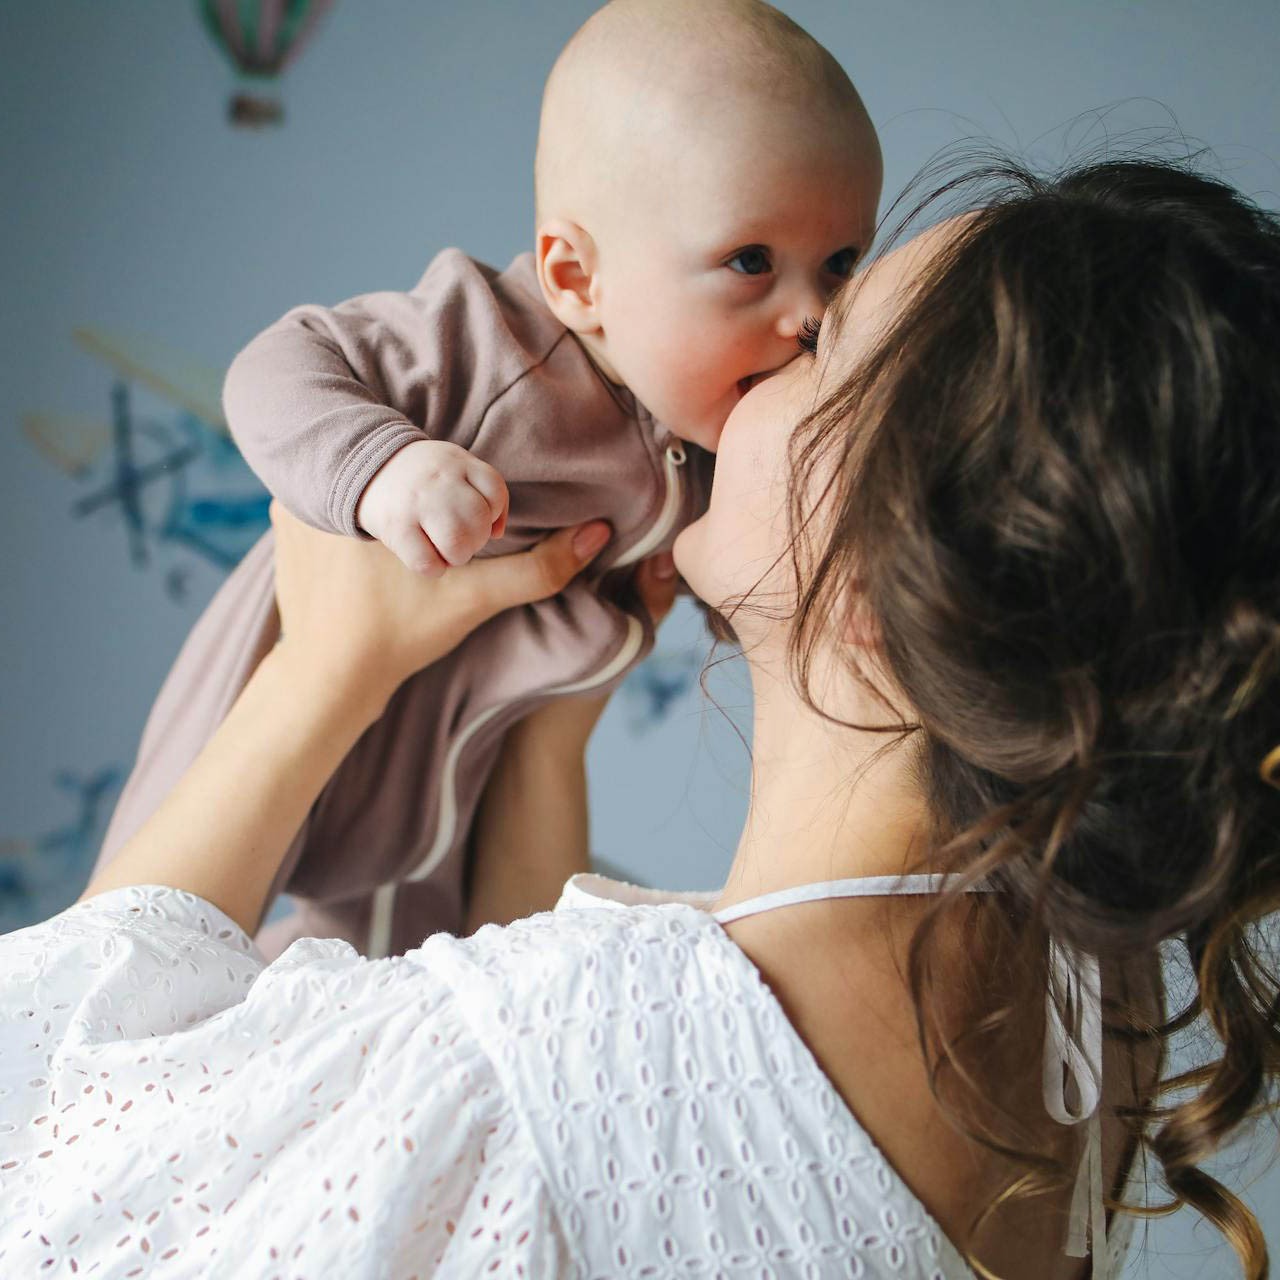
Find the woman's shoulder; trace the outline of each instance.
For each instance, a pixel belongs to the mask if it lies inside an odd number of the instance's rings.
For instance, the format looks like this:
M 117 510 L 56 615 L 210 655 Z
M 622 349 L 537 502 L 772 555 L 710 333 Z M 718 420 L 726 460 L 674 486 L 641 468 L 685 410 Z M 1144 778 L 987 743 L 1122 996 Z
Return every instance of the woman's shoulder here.
M 538 1008 L 567 1007 L 582 1002 L 588 1009 L 634 998 L 626 994 L 640 982 L 654 997 L 661 991 L 687 998 L 691 988 L 715 981 L 724 961 L 715 943 L 724 939 L 716 922 L 696 905 L 705 895 L 670 894 L 635 889 L 636 899 L 600 896 L 581 886 L 586 877 L 574 877 L 555 909 L 521 919 L 504 926 L 487 925 L 466 939 L 438 934 L 407 955 L 479 1000 L 502 1025 L 506 1024 L 508 1006 L 522 1006 L 534 993 L 543 996 Z M 728 975 L 720 973 L 721 994 L 729 990 Z
M 844 1105 L 753 965 L 711 916 L 686 895 L 574 893 L 572 885 L 559 909 L 461 939 L 434 938 L 418 951 L 420 962 L 447 971 L 451 987 L 468 995 L 457 1002 L 492 1062 L 538 1156 L 559 1217 L 594 1265 L 612 1257 L 617 1274 L 632 1274 L 626 1258 L 713 1260 L 724 1250 L 765 1267 L 827 1272 L 835 1258 L 857 1257 L 863 1276 L 970 1277 L 971 1272 Z
M 0 1024 L 41 1015 L 47 1023 L 66 1024 L 74 1013 L 81 1030 L 94 1026 L 100 1014 L 113 1037 L 155 1034 L 206 1018 L 242 1000 L 262 969 L 262 959 L 245 933 L 218 908 L 195 895 L 164 886 L 144 885 L 118 889 L 78 902 L 49 919 L 0 937 L 0 963 L 9 979 L 0 992 Z M 156 998 L 144 996 L 160 985 L 178 1021 L 163 1027 L 155 1025 Z
M 532 1274 L 561 1274 L 564 1246 L 534 1154 L 489 1062 L 447 985 L 402 956 L 370 962 L 341 941 L 303 940 L 266 968 L 249 939 L 213 905 L 170 888 L 143 886 L 100 895 L 30 929 L 0 939 L 0 963 L 13 980 L 0 988 L 0 1273 L 33 1275 L 51 1259 L 89 1271 L 175 1257 L 189 1274 L 275 1275 L 280 1254 L 324 1257 L 326 1273 L 355 1277 L 435 1271 L 446 1254 L 461 1274 L 478 1275 L 504 1263 Z M 268 1180 L 293 1194 L 263 1196 Z

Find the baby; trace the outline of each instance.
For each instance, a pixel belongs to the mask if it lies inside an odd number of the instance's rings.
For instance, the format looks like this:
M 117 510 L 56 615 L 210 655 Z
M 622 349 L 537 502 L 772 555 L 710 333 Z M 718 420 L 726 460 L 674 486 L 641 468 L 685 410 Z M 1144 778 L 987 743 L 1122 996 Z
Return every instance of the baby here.
M 614 537 L 591 571 L 554 600 L 499 616 L 402 688 L 336 773 L 297 837 L 276 884 L 298 898 L 299 912 L 263 946 L 274 955 L 295 935 L 342 936 L 370 956 L 400 953 L 434 930 L 462 927 L 470 827 L 510 726 L 548 699 L 611 689 L 647 652 L 652 626 L 629 595 L 627 566 L 665 548 L 706 503 L 712 458 L 725 417 L 749 387 L 792 359 L 804 320 L 820 315 L 871 239 L 882 178 L 878 139 L 856 91 L 832 56 L 790 20 L 758 0 L 613 0 L 584 24 L 558 58 L 545 89 L 536 154 L 536 247 L 500 273 L 453 250 L 442 251 L 410 293 L 373 293 L 330 308 L 299 306 L 251 342 L 228 370 L 224 399 L 231 433 L 266 485 L 295 515 L 320 528 L 379 539 L 413 570 L 436 575 L 479 554 L 509 554 L 564 526 L 604 517 Z M 107 861 L 153 810 L 210 735 L 278 634 L 268 534 L 228 579 L 190 635 L 155 705 L 99 860 Z M 532 891 L 549 908 L 563 883 L 563 872 Z M 503 876 L 504 867 L 484 865 L 474 877 Z

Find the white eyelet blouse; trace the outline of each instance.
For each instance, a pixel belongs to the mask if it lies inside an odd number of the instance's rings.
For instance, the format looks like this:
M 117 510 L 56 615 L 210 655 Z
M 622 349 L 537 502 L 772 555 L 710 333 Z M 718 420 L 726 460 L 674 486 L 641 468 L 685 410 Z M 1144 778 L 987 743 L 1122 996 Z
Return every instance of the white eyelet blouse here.
M 593 893 L 571 882 L 558 910 L 462 939 L 439 934 L 404 956 L 368 961 L 343 942 L 302 940 L 267 967 L 246 935 L 218 909 L 192 895 L 155 885 L 110 891 L 0 942 L 0 1276 L 307 1278 L 543 1277 L 860 1277 L 864 1280 L 972 1280 L 972 1272 L 835 1092 L 751 963 L 693 896 L 603 888 Z

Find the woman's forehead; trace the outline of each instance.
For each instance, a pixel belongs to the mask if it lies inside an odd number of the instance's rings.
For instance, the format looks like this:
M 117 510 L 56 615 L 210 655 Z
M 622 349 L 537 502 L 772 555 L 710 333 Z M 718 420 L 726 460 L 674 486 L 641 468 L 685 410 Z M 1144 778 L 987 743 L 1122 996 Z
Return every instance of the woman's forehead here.
M 831 337 L 842 336 L 868 340 L 892 322 L 900 304 L 929 261 L 954 237 L 968 215 L 960 215 L 940 222 L 874 260 L 852 278 L 832 300 L 828 314 L 833 321 Z

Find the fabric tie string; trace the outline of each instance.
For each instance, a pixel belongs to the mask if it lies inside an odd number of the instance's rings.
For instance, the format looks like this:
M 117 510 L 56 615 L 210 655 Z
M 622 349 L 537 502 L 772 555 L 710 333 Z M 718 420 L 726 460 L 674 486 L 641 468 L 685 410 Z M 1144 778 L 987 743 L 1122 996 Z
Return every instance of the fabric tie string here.
M 1103 1187 L 1101 1129 L 1102 1033 L 1100 968 L 1096 957 L 1051 939 L 1049 946 L 1049 985 L 1046 1000 L 1046 1029 L 1043 1066 L 1043 1092 L 1047 1111 L 1056 1122 L 1069 1126 L 1084 1125 L 1082 1151 L 1072 1191 L 1065 1252 L 1074 1258 L 1092 1254 L 1092 1280 L 1106 1280 L 1110 1269 Z M 961 878 L 953 875 L 924 873 L 900 876 L 869 876 L 791 886 L 722 908 L 712 914 L 722 925 L 784 906 L 833 898 L 939 894 Z M 992 892 L 996 887 L 987 881 L 966 885 L 967 892 Z
M 1092 1252 L 1092 1280 L 1106 1280 L 1108 1268 L 1107 1235 L 1103 1187 L 1100 1109 L 1102 1070 L 1101 984 L 1097 958 L 1051 939 L 1049 947 L 1050 984 L 1046 1000 L 1046 1029 L 1043 1070 L 1044 1101 L 1052 1119 L 1067 1126 L 1085 1124 L 1083 1144 L 1071 1198 L 1065 1251 L 1068 1256 L 1081 1257 Z

